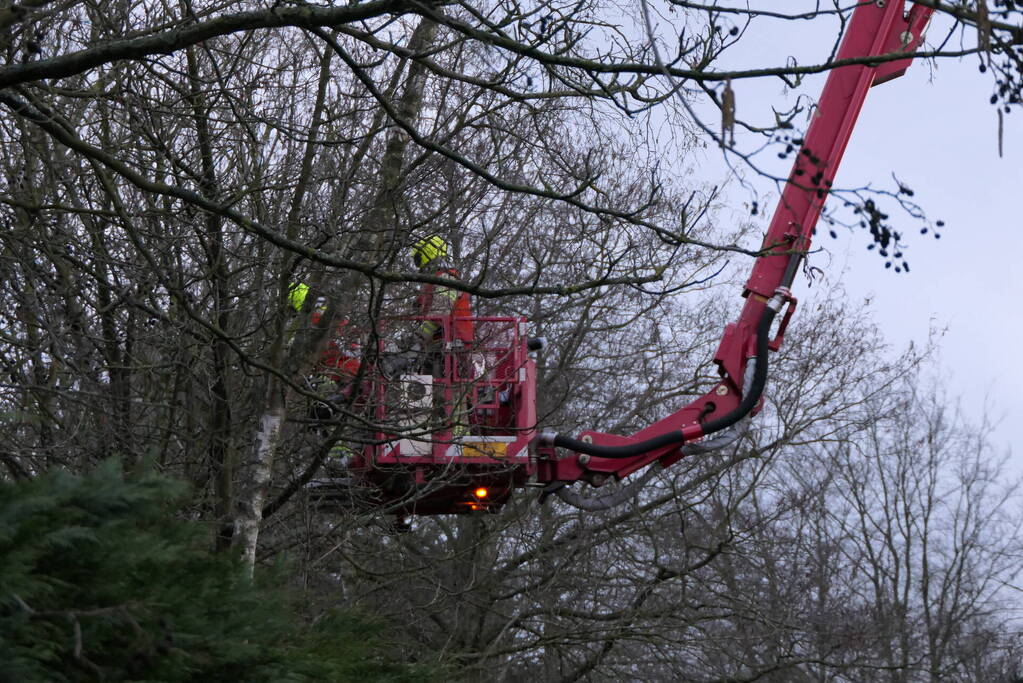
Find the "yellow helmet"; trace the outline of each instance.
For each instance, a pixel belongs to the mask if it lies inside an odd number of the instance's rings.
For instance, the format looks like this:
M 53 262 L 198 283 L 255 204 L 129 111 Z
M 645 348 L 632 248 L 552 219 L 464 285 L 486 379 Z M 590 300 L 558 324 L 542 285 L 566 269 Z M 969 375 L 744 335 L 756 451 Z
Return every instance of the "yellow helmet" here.
M 422 268 L 437 260 L 447 256 L 450 248 L 449 243 L 438 235 L 431 235 L 416 242 L 412 245 L 411 252 L 412 259 L 418 268 Z
M 297 311 L 301 311 L 304 302 L 309 292 L 309 286 L 304 283 L 298 282 L 300 283 L 291 283 L 289 287 L 288 300 L 289 304 Z

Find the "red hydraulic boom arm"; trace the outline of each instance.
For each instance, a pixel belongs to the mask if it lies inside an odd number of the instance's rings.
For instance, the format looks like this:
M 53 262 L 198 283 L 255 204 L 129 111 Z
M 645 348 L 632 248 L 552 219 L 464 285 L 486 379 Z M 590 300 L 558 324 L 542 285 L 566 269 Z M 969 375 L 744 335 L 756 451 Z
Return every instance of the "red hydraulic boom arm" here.
M 709 392 L 687 406 L 629 437 L 588 431 L 576 438 L 556 433 L 536 436 L 536 376 L 527 322 L 519 318 L 473 318 L 474 340 L 466 345 L 456 332 L 460 322 L 454 315 L 433 320 L 442 331 L 437 352 L 428 357 L 432 367 L 390 378 L 382 375 L 363 383 L 357 395 L 378 425 L 396 425 L 398 429 L 378 428 L 349 463 L 350 478 L 314 480 L 308 488 L 324 509 L 365 504 L 403 516 L 497 511 L 519 486 L 541 486 L 583 509 L 599 509 L 616 504 L 645 482 L 644 477 L 607 497 L 583 498 L 564 487 L 580 479 L 596 487 L 657 463 L 665 467 L 688 455 L 720 449 L 739 437 L 745 418 L 757 411 L 766 380 L 768 352 L 779 348 L 796 302 L 789 289 L 805 254 L 869 87 L 900 76 L 908 67 L 933 10 L 904 0 L 869 0 L 856 6 L 836 58 L 851 62 L 831 70 L 743 294 L 746 301 L 737 322 L 727 325 L 714 358 L 722 378 Z M 772 339 L 772 325 L 779 312 L 782 316 Z M 559 458 L 558 448 L 571 452 Z
M 537 438 L 536 481 L 550 483 L 552 489 L 581 479 L 599 487 L 611 476 L 620 478 L 658 461 L 666 467 L 688 454 L 710 449 L 717 440 L 730 441 L 729 431 L 746 416 L 756 412 L 766 378 L 768 350 L 778 350 L 797 301 L 789 291 L 801 260 L 809 250 L 812 236 L 869 88 L 904 74 L 913 57 L 891 58 L 901 53 L 913 54 L 922 41 L 923 33 L 934 10 L 923 6 L 901 0 L 870 0 L 855 8 L 836 59 L 862 62 L 832 69 L 764 240 L 762 255 L 758 258 L 742 293 L 746 300 L 738 320 L 727 326 L 714 358 L 722 378 L 712 390 L 685 407 L 629 437 L 586 431 L 578 438 L 546 433 Z M 774 318 L 785 309 L 773 339 L 769 338 Z M 574 452 L 571 457 L 556 457 L 558 447 Z M 724 436 L 706 438 L 717 431 Z

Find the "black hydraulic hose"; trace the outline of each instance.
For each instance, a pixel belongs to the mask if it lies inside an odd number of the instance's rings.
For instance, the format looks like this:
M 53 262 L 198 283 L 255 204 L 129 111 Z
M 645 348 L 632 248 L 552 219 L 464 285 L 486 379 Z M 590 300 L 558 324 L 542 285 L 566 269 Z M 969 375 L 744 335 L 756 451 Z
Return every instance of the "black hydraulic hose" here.
M 731 426 L 751 412 L 760 399 L 766 384 L 768 365 L 769 338 L 771 326 L 777 312 L 769 304 L 764 310 L 758 325 L 756 344 L 756 363 L 751 384 L 745 391 L 740 404 L 731 412 L 721 417 L 702 424 L 702 430 L 705 435 L 717 432 Z
M 703 434 L 707 435 L 724 429 L 736 423 L 748 414 L 758 402 L 766 384 L 767 375 L 769 335 L 772 323 L 777 312 L 769 303 L 765 308 L 758 325 L 756 344 L 756 363 L 753 378 L 739 405 L 730 413 L 702 425 Z M 682 430 L 675 430 L 647 440 L 623 446 L 603 446 L 585 442 L 560 434 L 556 435 L 553 440 L 553 445 L 571 450 L 575 452 L 603 458 L 619 459 L 637 456 L 662 447 L 685 442 Z

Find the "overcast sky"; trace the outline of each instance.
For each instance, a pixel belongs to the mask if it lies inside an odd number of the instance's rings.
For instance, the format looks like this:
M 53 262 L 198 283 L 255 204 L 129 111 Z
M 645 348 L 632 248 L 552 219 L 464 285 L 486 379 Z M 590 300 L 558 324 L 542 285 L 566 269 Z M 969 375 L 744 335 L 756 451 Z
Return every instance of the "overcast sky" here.
M 1023 303 L 1021 299 L 1023 240 L 1019 205 L 1023 195 L 1023 110 L 1005 116 L 1002 159 L 997 154 L 997 114 L 988 101 L 992 91 L 990 80 L 978 73 L 976 60 L 944 63 L 931 79 L 926 68 L 912 70 L 900 80 L 873 89 L 838 179 L 844 183 L 880 176 L 893 167 L 912 188 L 929 213 L 946 221 L 940 242 L 914 236 L 910 277 L 892 277 L 879 271 L 877 259 L 866 252 L 860 241 L 847 237 L 841 253 L 850 267 L 842 278 L 852 297 L 874 295 L 878 319 L 892 341 L 924 340 L 931 326 L 948 328 L 941 342 L 942 364 L 971 411 L 979 411 L 986 401 L 1001 424 L 995 435 L 1005 445 L 1023 444 L 1023 365 L 1019 347 L 1023 331 Z M 1014 447 L 1015 456 L 1023 455 L 1023 448 Z
M 893 172 L 912 189 L 930 217 L 946 221 L 940 241 L 919 234 L 919 224 L 892 210 L 892 224 L 909 235 L 910 274 L 897 275 L 884 269 L 882 260 L 865 249 L 869 239 L 864 233 L 840 230 L 838 239 L 831 239 L 823 229 L 815 246 L 825 247 L 831 255 L 828 277 L 844 286 L 849 297 L 857 301 L 869 298 L 877 320 L 894 346 L 901 349 L 912 340 L 925 343 L 931 329 L 946 329 L 940 340 L 940 363 L 953 393 L 961 395 L 965 411 L 976 420 L 985 404 L 1001 424 L 991 437 L 1000 448 L 1012 447 L 1016 460 L 1023 452 L 1023 368 L 1020 345 L 1023 334 L 1023 304 L 1020 300 L 1023 281 L 1023 239 L 1019 203 L 1023 196 L 1023 110 L 1005 116 L 1004 157 L 998 157 L 996 109 L 988 101 L 994 87 L 989 74 L 979 74 L 976 57 L 962 61 L 943 61 L 935 68 L 917 61 L 905 76 L 871 90 L 837 178 L 836 187 L 872 184 L 891 188 Z M 780 65 L 792 54 L 802 65 L 824 61 L 835 35 L 835 27 L 811 22 L 761 22 L 747 36 L 741 51 L 729 56 L 728 66 Z M 795 101 L 778 79 L 735 83 L 738 116 L 762 122 L 773 120 L 770 106 L 782 111 Z M 720 182 L 727 173 L 712 149 L 705 170 L 707 182 Z M 799 91 L 817 100 L 824 78 L 807 78 Z M 941 17 L 932 22 L 929 37 L 943 36 L 950 23 Z M 733 185 L 729 199 L 742 203 L 745 194 Z M 788 162 L 771 169 L 786 175 Z M 812 315 L 812 308 L 804 307 L 800 315 Z M 815 265 L 828 260 L 817 256 Z

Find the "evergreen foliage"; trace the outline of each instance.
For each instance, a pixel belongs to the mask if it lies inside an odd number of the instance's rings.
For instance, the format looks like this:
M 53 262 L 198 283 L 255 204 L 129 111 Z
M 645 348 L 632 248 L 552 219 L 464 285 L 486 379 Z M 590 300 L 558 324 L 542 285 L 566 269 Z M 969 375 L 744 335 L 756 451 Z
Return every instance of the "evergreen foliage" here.
M 355 616 L 335 612 L 309 625 L 299 615 L 297 599 L 285 588 L 281 571 L 253 583 L 235 555 L 210 553 L 203 527 L 174 517 L 174 502 L 184 491 L 184 485 L 156 474 L 125 482 L 117 462 L 109 461 L 85 477 L 58 471 L 17 483 L 0 483 L 0 682 L 99 680 L 206 681 L 400 681 L 424 679 L 424 672 L 388 659 L 380 646 L 380 627 Z

